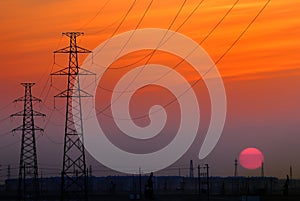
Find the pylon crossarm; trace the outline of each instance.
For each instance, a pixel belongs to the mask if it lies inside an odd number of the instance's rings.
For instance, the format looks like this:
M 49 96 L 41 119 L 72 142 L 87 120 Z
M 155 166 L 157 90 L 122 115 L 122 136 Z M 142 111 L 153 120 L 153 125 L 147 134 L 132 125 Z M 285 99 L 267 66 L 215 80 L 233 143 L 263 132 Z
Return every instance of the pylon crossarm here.
M 91 53 L 93 52 L 89 50 L 78 46 L 76 46 L 76 50 L 69 49 L 71 48 L 68 46 L 63 48 L 62 48 L 58 50 L 54 51 L 54 54 L 59 53 Z
M 41 128 L 37 126 L 36 127 L 35 125 L 34 130 L 42 132 L 44 132 L 44 129 Z
M 79 46 L 77 46 L 77 53 L 91 53 L 93 52 L 89 50 L 81 47 Z
M 51 76 L 58 75 L 68 75 L 68 69 L 70 68 L 67 67 L 65 68 L 50 74 Z
M 36 97 L 32 96 L 31 102 L 32 101 L 42 102 L 41 99 L 40 99 Z
M 24 116 L 24 111 L 20 111 L 11 115 L 10 116 L 10 117 L 23 116 Z
M 45 117 L 46 115 L 42 113 L 37 111 L 33 111 L 33 116 L 40 116 Z
M 75 72 L 77 71 L 73 72 L 75 73 L 69 72 L 68 73 L 69 67 L 67 67 L 63 69 L 50 74 L 51 76 L 60 75 L 76 75 L 74 76 L 79 75 L 96 75 L 96 74 L 88 70 L 78 67 L 80 69 L 79 72 Z
M 82 68 L 80 68 L 80 70 L 78 74 L 81 75 L 96 75 L 96 74 L 86 69 Z
M 53 97 L 58 98 L 73 97 L 78 97 L 76 98 L 83 97 L 92 97 L 92 95 L 82 90 L 79 90 L 80 91 L 80 95 L 79 96 L 78 90 L 70 89 L 71 90 L 65 90 L 58 94 Z
M 80 97 L 78 96 L 83 97 L 94 97 L 92 95 L 83 90 L 80 90 L 80 96 L 78 93 L 76 97 Z
M 62 48 L 58 50 L 54 51 L 54 54 L 59 53 L 69 53 L 70 51 L 70 47 L 68 46 L 63 48 Z
M 82 32 L 64 32 L 61 34 L 69 37 L 73 36 L 77 36 L 76 37 L 78 36 L 83 35 L 85 34 Z
M 24 113 L 24 111 L 20 111 L 16 113 L 15 113 L 9 116 L 12 117 L 16 117 L 25 116 Z M 31 115 L 36 116 L 40 116 L 45 117 L 46 115 L 37 111 L 33 111 L 33 114 Z
M 37 126 L 32 127 L 34 128 L 31 127 L 27 128 L 22 125 L 19 126 L 11 131 L 13 132 L 11 133 L 14 133 L 18 131 L 24 131 L 28 130 L 32 131 L 33 130 L 37 131 L 44 132 L 44 129 L 41 128 Z
M 19 98 L 18 98 L 13 101 L 14 103 L 18 102 L 26 100 L 25 99 L 25 97 L 23 96 Z
M 23 102 L 27 99 L 23 96 L 19 98 L 18 98 L 13 101 L 14 103 L 19 102 Z M 41 99 L 37 98 L 33 96 L 32 95 L 31 100 L 32 102 L 37 101 L 37 102 L 41 102 Z
M 23 125 L 22 125 L 20 126 L 19 126 L 11 131 L 13 132 L 11 133 L 14 133 L 18 131 L 23 131 Z

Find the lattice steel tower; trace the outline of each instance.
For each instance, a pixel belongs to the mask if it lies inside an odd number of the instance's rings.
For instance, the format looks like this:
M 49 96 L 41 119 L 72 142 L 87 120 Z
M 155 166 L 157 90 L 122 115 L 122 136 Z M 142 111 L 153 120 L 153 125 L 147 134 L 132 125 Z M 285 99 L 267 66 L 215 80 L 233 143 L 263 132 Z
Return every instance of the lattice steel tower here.
M 35 131 L 42 131 L 44 130 L 34 125 L 34 116 L 40 116 L 44 117 L 46 115 L 39 112 L 33 110 L 33 102 L 36 101 L 41 102 L 41 100 L 37 98 L 32 96 L 31 88 L 35 83 L 21 83 L 25 88 L 25 95 L 15 100 L 14 102 L 18 102 L 20 101 L 24 102 L 24 110 L 11 115 L 11 117 L 18 116 L 23 118 L 23 124 L 20 126 L 12 130 L 14 132 L 18 131 L 22 131 L 21 150 L 20 156 L 19 173 L 18 192 L 19 200 L 38 200 L 39 196 L 38 168 L 37 161 L 37 157 L 35 135 Z
M 61 177 L 61 200 L 87 200 L 87 170 L 85 158 L 85 150 L 83 138 L 83 125 L 82 121 L 81 98 L 84 97 L 92 97 L 91 95 L 81 89 L 79 80 L 81 75 L 95 75 L 95 74 L 87 70 L 80 68 L 78 64 L 78 53 L 91 53 L 91 51 L 78 46 L 76 39 L 79 36 L 84 34 L 80 32 L 67 32 L 62 34 L 70 38 L 70 45 L 64 48 L 54 51 L 54 53 L 65 53 L 69 54 L 69 63 L 67 67 L 51 74 L 52 75 L 63 75 L 67 76 L 67 89 L 55 96 L 55 98 L 66 98 L 66 110 L 65 129 L 64 142 L 63 167 Z

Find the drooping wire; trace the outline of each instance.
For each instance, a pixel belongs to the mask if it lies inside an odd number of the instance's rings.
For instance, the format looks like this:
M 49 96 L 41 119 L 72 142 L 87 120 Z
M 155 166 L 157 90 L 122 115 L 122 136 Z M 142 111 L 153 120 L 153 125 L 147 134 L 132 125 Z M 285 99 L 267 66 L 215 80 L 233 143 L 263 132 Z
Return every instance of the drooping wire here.
M 215 63 L 216 66 L 229 52 L 238 42 L 242 37 L 249 29 L 252 25 L 265 9 L 271 1 L 272 0 L 268 0 L 260 10 L 255 16 L 249 23 L 246 27 L 237 38 L 219 58 Z M 202 80 L 204 76 L 205 76 L 212 70 L 214 66 L 213 66 L 207 70 L 202 76 L 201 78 L 197 80 L 187 89 L 178 96 L 178 98 L 179 98 L 185 94 L 191 89 L 200 81 Z M 115 119 L 117 117 L 113 117 L 110 115 L 103 112 L 110 107 L 114 103 L 112 103 L 100 111 L 97 112 L 97 115 L 101 114 L 110 118 L 114 118 Z M 177 97 L 176 99 L 174 99 L 168 103 L 164 105 L 164 108 L 168 107 L 170 105 L 176 101 L 177 101 Z M 139 119 L 144 118 L 150 114 L 146 114 L 133 118 L 135 119 Z M 239 1 L 236 1 L 233 7 L 231 7 L 229 11 L 225 14 L 227 16 L 233 8 L 238 2 Z M 152 112 L 153 113 L 155 113 L 160 111 L 161 109 L 157 110 Z M 222 17 L 222 22 L 225 18 L 226 17 Z M 196 47 L 190 54 L 197 49 Z M 212 31 L 211 33 L 210 31 L 208 35 L 211 35 Z M 179 63 L 181 63 L 186 59 L 184 59 Z M 215 29 L 218 27 L 216 26 L 213 28 Z M 206 39 L 209 37 L 205 37 Z M 204 40 L 201 41 L 204 42 Z M 178 66 L 178 65 L 179 64 L 175 65 Z M 158 78 L 161 79 L 161 78 L 162 77 Z M 218 25 L 220 24 L 219 22 Z
M 251 21 L 243 31 L 238 37 L 231 45 L 223 54 L 216 62 L 217 65 L 227 54 L 239 41 L 242 37 L 249 29 L 252 25 L 257 19 L 265 9 L 271 1 L 272 0 L 268 0 L 264 5 L 262 8 L 257 14 Z
M 9 103 L 4 106 L 0 108 L 0 112 L 1 111 L 5 110 L 14 103 L 11 102 Z
M 181 6 L 177 12 L 175 16 L 171 22 L 165 34 L 162 38 L 157 47 L 151 52 L 150 52 L 148 56 L 147 54 L 145 58 L 150 55 L 151 56 L 148 60 L 147 62 L 149 62 L 151 58 L 160 46 L 162 45 L 173 36 L 172 34 L 169 38 L 168 37 L 164 43 L 162 43 L 162 42 L 166 36 L 166 35 L 173 25 L 181 12 L 186 2 L 187 1 L 183 1 L 182 5 Z M 188 21 L 204 1 L 205 0 L 201 0 L 190 13 L 186 18 L 180 25 L 176 30 L 176 32 L 181 28 L 182 28 L 184 24 Z M 110 104 L 99 112 L 96 113 L 99 114 L 101 113 L 106 116 L 106 114 L 103 112 L 110 107 L 114 103 L 110 103 Z M 126 92 L 128 92 L 128 90 L 125 90 L 120 92 L 122 94 L 114 101 L 117 101 L 120 96 Z M 99 88 L 112 92 L 112 90 L 108 89 L 107 89 L 104 87 L 98 86 Z M 114 118 L 109 115 L 108 116 L 111 118 Z M 130 83 L 127 87 L 127 89 L 130 85 Z M 89 115 L 90 113 L 93 110 L 90 110 Z M 144 68 L 146 65 L 145 63 Z M 142 59 L 144 59 L 143 57 Z M 127 67 L 126 65 L 125 67 Z
M 154 50 L 149 53 L 145 55 L 139 59 L 129 64 L 121 65 L 120 65 L 117 67 L 110 67 L 109 70 L 118 70 L 123 68 L 127 68 L 142 61 L 146 58 L 152 54 L 154 53 L 152 52 L 156 50 Z M 192 16 L 198 9 L 204 1 L 205 0 L 201 0 L 189 14 L 185 19 L 175 31 L 176 32 L 180 30 L 183 26 Z M 159 47 L 166 43 L 173 35 L 173 33 L 171 36 L 164 41 L 164 43 L 161 43 L 159 46 Z M 101 66 L 98 64 L 99 67 L 106 68 L 103 66 Z M 95 62 L 93 63 L 97 65 Z M 109 90 L 108 88 L 107 90 Z M 101 86 L 100 87 L 101 89 Z
M 249 29 L 252 25 L 265 9 L 271 1 L 272 0 L 268 0 L 260 10 L 241 33 L 237 38 L 228 48 L 219 58 L 215 63 L 216 66 L 229 52 L 239 41 L 243 36 Z M 187 89 L 181 93 L 178 97 L 179 98 L 183 96 L 184 95 L 196 85 L 200 81 L 212 70 L 214 66 L 213 66 L 207 70 L 202 76 L 201 78 L 197 80 Z M 164 108 L 166 108 L 175 102 L 178 99 L 174 99 L 168 103 L 164 105 Z M 154 113 L 159 111 L 159 109 L 155 111 L 152 112 Z
M 138 0 L 134 0 L 132 4 L 131 4 L 129 8 L 121 20 L 121 21 L 118 25 L 114 31 L 111 35 L 110 38 L 111 38 L 116 35 L 116 34 L 119 30 L 120 28 L 123 24 L 126 19 L 133 8 L 137 1 Z M 106 43 L 102 46 L 103 47 L 96 52 L 93 52 L 94 55 L 96 55 L 100 52 L 101 52 L 103 48 L 107 45 L 108 41 L 106 41 Z
M 155 0 L 151 0 L 147 7 L 146 8 L 142 16 L 135 27 L 133 31 L 128 39 L 124 44 L 117 55 L 115 56 L 116 58 L 120 55 L 123 50 L 127 45 L 133 36 L 136 30 L 137 30 L 144 19 L 146 15 L 150 9 L 150 8 L 152 5 L 154 1 Z M 111 37 L 113 37 L 117 32 L 117 31 L 122 23 L 125 21 L 123 19 L 120 24 L 114 32 Z M 102 48 L 97 52 L 94 54 L 97 54 L 101 52 L 104 47 L 105 47 L 108 42 L 107 40 L 106 42 Z M 124 17 L 127 17 L 134 4 L 133 3 Z
M 103 5 L 93 17 L 84 24 L 77 29 L 77 30 L 81 30 L 91 23 L 94 19 L 95 20 L 102 11 L 108 4 L 111 0 L 107 0 Z
M 60 145 L 64 143 L 62 142 L 58 142 L 54 140 L 49 136 L 47 132 L 45 132 L 45 135 L 48 140 L 54 144 L 59 144 Z M 52 110 L 46 122 L 44 127 L 45 129 L 45 131 L 48 126 L 53 115 L 54 111 L 55 110 Z
M 0 118 L 0 123 L 4 122 L 5 121 L 11 117 L 5 117 L 1 119 Z
M 2 133 L 0 136 L 1 137 L 7 136 L 8 135 L 12 133 L 11 131 L 7 131 L 9 132 Z
M 119 66 L 116 68 L 110 67 L 109 69 L 105 69 L 107 70 L 105 71 L 113 69 L 118 70 L 124 68 L 130 67 L 130 66 L 138 63 L 143 60 L 149 56 L 151 56 L 148 62 L 149 62 L 151 58 L 157 49 L 166 43 L 174 34 L 171 34 L 171 36 L 167 38 L 164 42 L 162 42 L 166 36 L 163 37 L 160 42 L 156 49 L 152 50 L 149 54 L 147 54 L 140 59 L 139 59 L 132 63 L 123 65 L 124 66 Z M 176 32 L 180 30 L 183 26 L 192 16 L 204 1 L 205 0 L 201 0 L 194 8 L 181 24 L 179 26 L 175 31 Z M 132 92 L 131 90 L 127 90 L 117 91 L 109 89 L 100 85 L 97 86 L 97 87 L 106 91 L 110 92 L 114 92 L 123 94 L 127 92 Z M 93 83 L 90 84 L 86 86 L 89 86 Z M 95 62 L 93 63 L 96 65 L 97 65 Z M 169 27 L 168 32 L 170 29 Z M 98 66 L 100 66 L 99 64 Z M 167 34 L 167 31 L 166 32 Z
M 161 44 L 162 42 L 165 38 L 168 32 L 172 27 L 180 14 L 186 3 L 186 0 L 184 0 L 182 4 L 176 14 L 174 18 L 173 18 L 164 35 L 160 41 L 158 45 L 155 50 L 154 50 L 150 56 L 150 58 L 146 61 L 149 62 L 152 57 L 157 50 Z M 99 112 L 96 113 L 99 114 L 111 107 L 111 105 L 115 103 L 124 93 L 121 93 L 115 100 Z M 145 64 L 133 79 L 131 83 L 128 84 L 124 91 L 126 91 L 134 81 L 137 77 L 142 71 L 146 65 L 147 64 Z M 105 115 L 104 112 L 103 114 Z
M 128 44 L 129 42 L 132 38 L 136 30 L 137 30 L 144 19 L 148 11 L 149 11 L 152 4 L 154 0 L 151 0 L 143 14 L 139 21 L 135 27 L 133 31 L 127 40 L 121 48 L 119 52 L 115 57 L 115 59 L 119 57 L 121 53 Z

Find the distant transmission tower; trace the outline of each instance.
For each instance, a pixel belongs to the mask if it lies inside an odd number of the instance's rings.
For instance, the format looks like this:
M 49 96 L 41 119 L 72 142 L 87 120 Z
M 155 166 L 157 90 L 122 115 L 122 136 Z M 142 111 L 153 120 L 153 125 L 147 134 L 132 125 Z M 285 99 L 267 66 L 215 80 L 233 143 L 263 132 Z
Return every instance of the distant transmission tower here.
M 24 110 L 11 115 L 11 117 L 15 116 L 19 116 L 23 117 L 23 124 L 20 126 L 12 130 L 13 132 L 18 131 L 22 131 L 21 151 L 20 156 L 19 171 L 19 175 L 18 190 L 19 200 L 38 200 L 39 196 L 38 168 L 37 161 L 36 145 L 35 136 L 35 131 L 42 131 L 44 130 L 34 125 L 34 116 L 40 116 L 44 117 L 45 115 L 39 112 L 33 110 L 33 101 L 41 102 L 41 100 L 37 98 L 32 96 L 31 88 L 35 83 L 21 83 L 25 88 L 25 95 L 15 100 L 14 102 L 18 102 L 20 101 L 24 102 Z M 9 171 L 10 173 L 10 166 Z
M 67 89 L 55 96 L 55 98 L 66 98 L 66 108 L 65 131 L 64 142 L 63 167 L 61 177 L 61 200 L 87 200 L 87 171 L 85 157 L 85 149 L 83 141 L 83 125 L 82 121 L 81 98 L 84 97 L 92 97 L 91 95 L 81 89 L 79 80 L 81 75 L 95 75 L 95 74 L 87 70 L 80 68 L 78 64 L 78 53 L 91 53 L 91 51 L 78 46 L 76 39 L 79 36 L 84 34 L 80 32 L 67 32 L 62 34 L 70 38 L 70 45 L 64 48 L 54 51 L 54 53 L 65 53 L 69 54 L 69 63 L 67 67 L 51 74 L 52 75 L 63 75 L 67 76 Z

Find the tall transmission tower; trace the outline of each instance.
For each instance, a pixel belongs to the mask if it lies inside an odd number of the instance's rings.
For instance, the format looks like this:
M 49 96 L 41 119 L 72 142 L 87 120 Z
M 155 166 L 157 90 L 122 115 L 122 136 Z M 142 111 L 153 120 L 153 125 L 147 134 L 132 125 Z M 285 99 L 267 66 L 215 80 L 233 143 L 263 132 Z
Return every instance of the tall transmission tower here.
M 24 102 L 24 110 L 11 115 L 11 117 L 18 116 L 23 118 L 23 124 L 20 126 L 12 130 L 11 132 L 22 131 L 21 150 L 20 156 L 19 171 L 19 175 L 18 190 L 19 200 L 38 200 L 39 196 L 39 189 L 38 172 L 37 157 L 35 135 L 35 131 L 42 131 L 44 130 L 34 125 L 34 116 L 39 116 L 43 117 L 46 115 L 39 112 L 33 110 L 33 102 L 36 101 L 41 102 L 41 100 L 33 96 L 32 95 L 31 88 L 35 83 L 21 83 L 25 88 L 25 95 L 15 100 L 14 102 L 18 102 L 20 101 Z
M 85 150 L 83 138 L 83 128 L 82 117 L 81 98 L 84 97 L 93 97 L 92 96 L 80 88 L 80 75 L 95 75 L 94 73 L 79 67 L 78 60 L 78 53 L 90 53 L 92 52 L 77 45 L 77 37 L 84 34 L 80 32 L 67 32 L 62 34 L 69 37 L 70 44 L 67 47 L 54 51 L 54 54 L 59 53 L 64 53 L 69 54 L 69 58 L 68 67 L 62 69 L 51 74 L 51 76 L 56 75 L 62 75 L 67 76 L 67 89 L 55 96 L 55 98 L 66 98 L 66 110 L 65 129 L 64 142 L 63 165 L 61 176 L 61 200 L 87 200 L 88 187 L 87 182 L 87 170 L 85 158 Z

